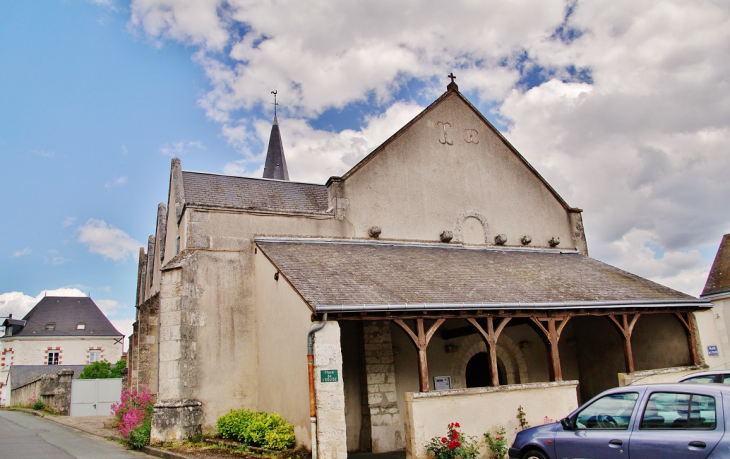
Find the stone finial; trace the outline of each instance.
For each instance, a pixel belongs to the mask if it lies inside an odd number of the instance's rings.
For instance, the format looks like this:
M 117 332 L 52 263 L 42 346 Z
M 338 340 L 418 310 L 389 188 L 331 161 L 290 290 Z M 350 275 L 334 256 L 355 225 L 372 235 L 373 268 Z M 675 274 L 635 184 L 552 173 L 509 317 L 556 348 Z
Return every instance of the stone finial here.
M 445 230 L 440 234 L 440 238 L 441 242 L 447 243 L 450 242 L 453 238 L 453 232 L 451 231 Z
M 507 241 L 507 236 L 504 234 L 497 234 L 499 235 L 495 236 L 495 244 L 500 245 L 504 245 Z
M 554 236 L 549 240 L 549 244 L 551 247 L 555 247 L 559 245 L 560 243 L 560 238 L 556 236 Z
M 532 240 L 531 236 L 527 235 L 526 235 L 521 238 L 521 243 L 524 245 L 528 245 L 530 244 Z
M 373 226 L 368 229 L 368 235 L 373 238 L 378 238 L 380 235 L 382 231 L 381 227 L 377 226 Z
M 458 91 L 458 86 L 454 81 L 456 78 L 452 71 L 448 76 L 451 80 L 451 81 L 447 86 L 447 90 L 450 91 Z

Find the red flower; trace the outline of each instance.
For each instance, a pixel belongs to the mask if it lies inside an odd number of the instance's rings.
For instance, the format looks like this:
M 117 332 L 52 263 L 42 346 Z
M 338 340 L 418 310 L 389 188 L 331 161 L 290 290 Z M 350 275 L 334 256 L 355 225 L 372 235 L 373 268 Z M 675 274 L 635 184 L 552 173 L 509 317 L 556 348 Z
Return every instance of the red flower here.
M 461 445 L 461 443 L 457 441 L 454 441 L 454 443 L 456 447 L 460 447 Z
M 496 440 L 500 440 L 504 437 L 501 436 L 496 436 Z
M 460 428 L 460 424 L 457 422 L 453 425 L 455 425 L 455 427 Z
M 456 447 L 456 445 L 454 441 L 451 441 L 450 443 L 449 441 L 448 448 L 452 450 Z
M 442 437 L 441 442 L 443 443 L 447 443 L 448 441 L 449 440 L 445 437 Z
M 452 435 L 453 440 L 457 440 L 459 437 L 459 433 L 455 430 L 452 431 L 453 437 Z

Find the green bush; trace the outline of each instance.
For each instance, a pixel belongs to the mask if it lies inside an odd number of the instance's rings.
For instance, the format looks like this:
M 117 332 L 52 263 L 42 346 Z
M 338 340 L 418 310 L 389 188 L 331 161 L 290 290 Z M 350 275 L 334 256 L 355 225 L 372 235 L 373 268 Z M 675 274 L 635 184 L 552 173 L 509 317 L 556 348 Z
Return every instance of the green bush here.
M 136 449 L 140 449 L 145 446 L 149 444 L 151 432 L 151 417 L 147 417 L 140 426 L 133 430 L 129 432 L 127 443 L 131 448 Z
M 46 407 L 45 406 L 44 402 L 40 400 L 37 400 L 32 403 L 32 409 L 37 410 L 42 410 Z
M 85 367 L 79 377 L 79 379 L 95 379 L 118 378 L 122 377 L 122 371 L 126 366 L 126 359 L 121 359 L 112 366 L 111 363 L 105 360 L 95 362 Z
M 250 446 L 254 446 L 274 450 L 285 450 L 292 447 L 295 442 L 294 427 L 276 413 L 272 414 L 252 411 L 248 410 L 232 410 L 217 420 L 218 436 L 222 438 L 233 439 Z

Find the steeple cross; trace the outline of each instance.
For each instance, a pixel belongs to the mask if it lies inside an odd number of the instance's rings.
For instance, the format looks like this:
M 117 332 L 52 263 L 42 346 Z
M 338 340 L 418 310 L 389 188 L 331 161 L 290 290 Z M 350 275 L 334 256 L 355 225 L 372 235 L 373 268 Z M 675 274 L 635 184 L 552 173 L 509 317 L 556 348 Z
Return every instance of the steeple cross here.
M 451 83 L 454 83 L 454 81 L 456 78 L 453 74 L 453 72 L 452 72 L 447 76 L 451 79 Z
M 276 115 L 276 108 L 278 105 L 277 101 L 276 103 L 277 90 L 273 90 L 275 91 L 271 91 L 271 95 L 272 93 L 274 96 L 274 101 L 273 105 L 275 106 L 275 117 Z

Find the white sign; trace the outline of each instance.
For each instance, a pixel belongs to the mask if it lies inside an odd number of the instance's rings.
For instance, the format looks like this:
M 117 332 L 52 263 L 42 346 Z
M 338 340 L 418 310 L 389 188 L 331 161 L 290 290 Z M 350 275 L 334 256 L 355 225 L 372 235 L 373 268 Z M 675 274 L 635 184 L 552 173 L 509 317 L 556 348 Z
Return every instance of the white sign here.
M 451 380 L 450 376 L 435 376 L 434 379 L 434 386 L 435 390 L 447 390 L 451 389 Z

